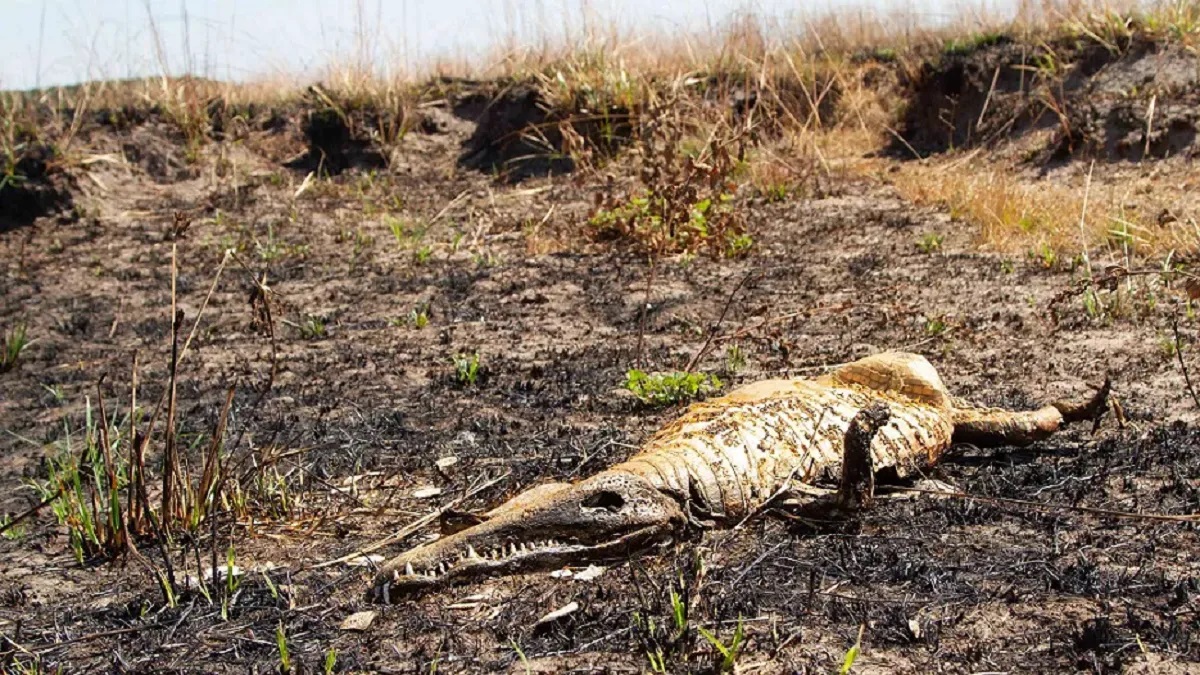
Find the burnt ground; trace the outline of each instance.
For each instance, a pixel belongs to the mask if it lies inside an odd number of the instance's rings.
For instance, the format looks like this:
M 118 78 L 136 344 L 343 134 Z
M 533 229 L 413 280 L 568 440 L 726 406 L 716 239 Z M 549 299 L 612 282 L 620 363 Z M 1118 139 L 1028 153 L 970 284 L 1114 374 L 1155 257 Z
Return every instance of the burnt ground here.
M 132 354 L 138 352 L 140 402 L 156 401 L 165 387 L 170 327 L 172 250 L 178 259 L 177 298 L 188 328 L 213 288 L 179 381 L 180 436 L 193 440 L 212 430 L 228 386 L 237 385 L 229 436 L 236 456 L 275 457 L 251 516 L 219 519 L 218 549 L 233 543 L 244 578 L 227 617 L 198 592 L 183 590 L 171 607 L 139 558 L 77 563 L 48 511 L 0 542 L 0 659 L 67 671 L 269 672 L 278 669 L 277 626 L 303 672 L 318 672 L 333 648 L 338 672 L 642 672 L 659 649 L 670 672 L 710 672 L 716 653 L 694 628 L 701 625 L 728 640 L 741 616 L 748 640 L 738 660 L 740 672 L 833 672 L 862 628 L 862 653 L 853 672 L 1197 672 L 1200 650 L 1195 634 L 1199 547 L 1194 523 L 1122 519 L 1095 513 L 923 496 L 884 500 L 858 522 L 822 531 L 768 514 L 737 530 L 698 533 L 664 551 L 613 565 L 591 582 L 529 574 L 451 589 L 387 608 L 366 601 L 371 565 L 313 567 L 366 546 L 468 493 L 459 510 L 482 510 L 533 484 L 586 474 L 625 457 L 678 408 L 647 410 L 620 389 L 627 369 L 678 370 L 700 349 L 736 286 L 747 277 L 700 366 L 734 385 L 766 377 L 807 375 L 882 349 L 907 349 L 927 355 L 955 392 L 982 403 L 1022 408 L 1110 373 L 1129 422 L 1075 429 L 1026 450 L 961 450 L 934 475 L 972 494 L 1114 510 L 1179 514 L 1200 511 L 1200 436 L 1178 366 L 1164 344 L 1170 316 L 1145 299 L 1121 316 L 1089 316 L 1078 298 L 1053 303 L 1078 277 L 1067 266 L 978 252 L 971 226 L 905 203 L 883 182 L 843 175 L 821 194 L 778 201 L 738 196 L 755 244 L 743 258 L 668 258 L 650 275 L 644 258 L 618 244 L 591 241 L 585 224 L 596 183 L 585 177 L 534 178 L 512 186 L 455 165 L 473 124 L 432 109 L 436 123 L 409 135 L 381 168 L 354 165 L 304 186 L 310 148 L 298 131 L 266 127 L 208 146 L 194 163 L 153 119 L 128 129 L 90 128 L 87 147 L 125 159 L 95 162 L 73 196 L 77 218 L 45 218 L 0 233 L 4 289 L 0 325 L 26 322 L 33 343 L 0 384 L 0 512 L 18 514 L 37 501 L 22 481 L 39 479 L 66 426 L 78 436 L 86 400 L 102 392 L 110 411 L 127 412 Z M 208 566 L 209 532 L 181 542 L 177 574 Z M 670 635 L 670 591 L 681 580 L 690 607 L 686 635 Z M 479 353 L 482 374 L 473 386 L 455 382 L 453 356 Z M 366 631 L 341 630 L 342 619 L 364 609 L 379 613 Z M 433 525 L 379 551 L 389 555 L 433 535 Z M 538 618 L 573 601 L 579 609 L 565 618 L 537 626 Z M 924 253 L 916 243 L 930 231 L 945 235 L 940 250 Z M 269 315 L 254 292 L 263 278 L 271 290 Z

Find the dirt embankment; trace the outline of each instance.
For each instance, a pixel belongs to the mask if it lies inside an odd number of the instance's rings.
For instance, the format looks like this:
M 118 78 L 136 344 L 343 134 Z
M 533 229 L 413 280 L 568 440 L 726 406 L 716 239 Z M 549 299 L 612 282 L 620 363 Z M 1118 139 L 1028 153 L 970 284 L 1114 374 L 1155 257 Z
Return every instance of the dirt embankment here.
M 998 37 L 989 44 L 947 52 L 922 64 L 901 83 L 908 93 L 898 138 L 889 150 L 897 156 L 927 155 L 953 149 L 1014 144 L 1023 146 L 1032 162 L 1053 162 L 1071 159 L 1130 160 L 1194 157 L 1198 149 L 1196 136 L 1200 105 L 1200 55 L 1185 47 L 1136 38 L 1127 44 L 1105 46 L 1090 40 L 1068 40 L 1031 44 Z M 1023 140 L 1047 131 L 1025 145 Z

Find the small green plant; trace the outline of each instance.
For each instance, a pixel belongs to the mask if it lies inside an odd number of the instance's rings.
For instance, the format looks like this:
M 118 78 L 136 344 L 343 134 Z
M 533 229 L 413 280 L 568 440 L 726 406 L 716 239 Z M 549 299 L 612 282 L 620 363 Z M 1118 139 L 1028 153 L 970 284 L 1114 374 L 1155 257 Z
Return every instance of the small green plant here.
M 0 350 L 0 373 L 8 372 L 16 367 L 19 358 L 30 343 L 27 336 L 27 329 L 25 324 L 18 324 L 4 336 L 3 346 Z
M 1179 351 L 1180 344 L 1173 335 L 1160 335 L 1158 342 L 1160 351 L 1166 359 L 1171 359 L 1175 357 Z
M 267 587 L 269 592 L 274 600 L 279 600 L 279 593 L 278 588 L 266 572 L 264 570 L 261 574 Z
M 935 252 L 941 249 L 945 236 L 939 233 L 930 232 L 925 234 L 918 240 L 917 245 L 922 252 L 927 254 Z
M 478 377 L 480 362 L 480 358 L 478 352 L 470 355 L 463 354 L 459 354 L 453 357 L 453 362 L 455 370 L 455 379 L 460 385 L 467 386 L 475 386 Z
M 423 265 L 429 262 L 431 258 L 433 249 L 431 245 L 425 245 L 416 251 L 414 255 L 415 261 L 418 265 Z
M 280 662 L 280 670 L 284 673 L 290 673 L 292 669 L 291 660 L 287 641 L 287 637 L 282 622 L 278 622 L 276 632 L 276 642 L 279 654 Z
M 839 670 L 839 675 L 848 675 L 861 651 L 861 643 L 863 632 L 865 626 L 860 626 L 855 643 L 850 647 L 844 657 L 843 663 Z
M 424 239 L 426 232 L 426 227 L 420 224 L 416 224 L 408 220 L 389 215 L 384 215 L 384 222 L 392 234 L 398 245 L 403 246 L 407 246 L 412 245 Z
M 264 262 L 272 262 L 281 258 L 286 254 L 286 245 L 276 237 L 272 226 L 269 225 L 266 240 L 255 240 L 255 251 L 259 258 Z
M 411 310 L 407 318 L 409 325 L 419 330 L 427 326 L 429 321 L 428 312 L 428 306 L 423 304 Z
M 2 530 L 2 536 L 6 539 L 13 540 L 17 540 L 21 539 L 25 536 L 26 532 L 24 525 L 14 525 L 10 526 L 12 519 L 9 515 L 0 516 L 0 530 Z
M 1082 295 L 1082 301 L 1085 311 L 1089 318 L 1095 319 L 1100 317 L 1103 312 L 1103 308 L 1099 296 L 1093 288 L 1088 287 Z
M 510 644 L 512 648 L 517 655 L 523 666 L 526 673 L 528 674 L 532 672 L 531 667 L 527 658 L 519 644 L 514 639 L 510 639 Z
M 337 659 L 337 649 L 332 647 L 326 652 L 323 667 L 323 672 L 327 675 L 332 675 L 335 671 Z
M 946 42 L 943 49 L 943 53 L 948 56 L 964 56 L 969 55 L 978 50 L 999 43 L 1005 36 L 1000 32 L 984 32 L 971 35 L 964 39 L 952 39 Z
M 763 195 L 768 203 L 774 203 L 786 201 L 791 193 L 791 188 L 788 184 L 780 182 L 770 185 L 764 190 Z
M 302 322 L 298 326 L 302 338 L 308 340 L 315 340 L 325 338 L 327 333 L 325 320 L 321 317 L 309 314 L 305 316 Z
M 943 316 L 926 317 L 925 326 L 925 334 L 931 337 L 936 337 L 945 333 L 949 327 Z
M 1000 269 L 1003 274 L 1011 274 L 1015 271 L 1015 267 L 1014 262 L 1010 259 L 1005 258 L 1001 260 L 1000 265 Z
M 753 247 L 753 239 L 749 234 L 742 233 L 730 235 L 725 253 L 727 257 L 737 257 L 746 253 Z
M 407 326 L 419 330 L 427 326 L 429 322 L 428 309 L 428 305 L 423 303 L 409 311 L 409 313 L 403 317 L 396 317 L 388 319 L 388 324 L 393 327 L 402 327 Z
M 676 372 L 648 374 L 637 369 L 627 371 L 625 387 L 644 403 L 652 405 L 669 405 L 692 400 L 715 392 L 723 386 L 723 382 L 713 374 Z
M 729 645 L 725 645 L 715 634 L 710 632 L 702 626 L 697 627 L 700 633 L 720 654 L 722 658 L 719 667 L 719 672 L 733 671 L 738 657 L 745 642 L 744 624 L 740 616 Z
M 227 621 L 229 617 L 229 611 L 239 588 L 241 583 L 240 574 L 235 565 L 236 555 L 234 547 L 231 543 L 227 550 L 225 576 L 225 586 L 221 604 L 221 617 L 223 621 Z
M 739 345 L 734 344 L 727 347 L 725 358 L 726 370 L 731 373 L 736 373 L 745 368 L 747 361 L 745 354 Z
M 28 482 L 40 499 L 50 501 L 50 508 L 59 524 L 67 526 L 69 546 L 78 562 L 122 548 L 128 534 L 119 495 L 127 482 L 127 466 L 121 459 L 119 447 L 128 441 L 121 425 L 111 424 L 105 429 L 95 417 L 90 400 L 85 405 L 85 425 L 82 449 L 76 448 L 69 424 L 64 424 L 65 433 L 57 454 L 46 459 L 48 477 L 45 482 L 33 481 Z
M 55 405 L 62 405 L 66 400 L 66 394 L 64 389 L 61 384 L 56 383 L 51 385 L 42 385 L 43 389 L 48 393 Z
M 1056 251 L 1047 243 L 1043 243 L 1041 246 L 1031 253 L 1031 257 L 1039 260 L 1044 268 L 1049 269 L 1055 267 L 1058 261 L 1058 256 Z

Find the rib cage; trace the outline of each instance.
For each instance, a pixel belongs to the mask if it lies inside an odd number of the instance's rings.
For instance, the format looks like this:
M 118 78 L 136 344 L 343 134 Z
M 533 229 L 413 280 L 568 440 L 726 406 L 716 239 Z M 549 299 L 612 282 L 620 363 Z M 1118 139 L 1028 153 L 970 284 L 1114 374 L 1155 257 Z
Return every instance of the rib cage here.
M 837 476 L 841 464 L 845 431 L 854 415 L 873 401 L 884 400 L 891 409 L 891 420 L 876 436 L 871 448 L 874 470 L 893 467 L 901 477 L 933 463 L 950 444 L 953 424 L 940 381 L 916 383 L 918 389 L 905 392 L 920 396 L 921 400 L 891 391 L 860 386 L 862 371 L 858 369 L 815 380 L 778 380 L 761 382 L 722 397 L 692 406 L 687 413 L 652 437 L 638 454 L 612 469 L 640 475 L 682 501 L 690 500 L 692 507 L 719 519 L 742 518 L 775 493 L 790 474 L 806 485 Z

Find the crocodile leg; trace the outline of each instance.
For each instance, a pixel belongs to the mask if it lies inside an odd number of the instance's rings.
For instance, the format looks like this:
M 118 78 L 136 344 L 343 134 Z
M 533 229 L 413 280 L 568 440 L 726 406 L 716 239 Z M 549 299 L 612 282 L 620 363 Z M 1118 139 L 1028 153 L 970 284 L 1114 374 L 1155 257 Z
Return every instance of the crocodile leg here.
M 854 510 L 864 507 L 869 507 L 874 498 L 875 479 L 870 447 L 875 434 L 887 423 L 891 416 L 891 412 L 885 403 L 875 403 L 869 407 L 862 409 L 853 417 L 845 434 L 841 481 L 836 499 L 838 507 L 845 510 Z
M 1097 423 L 1107 409 L 1108 399 L 1112 384 L 1108 379 L 1095 394 L 1085 401 L 1071 401 L 1057 402 L 1032 411 L 1013 411 L 967 408 L 954 410 L 954 423 L 953 442 L 973 444 L 980 447 L 1023 446 L 1045 439 L 1057 431 L 1063 424 L 1091 420 Z

